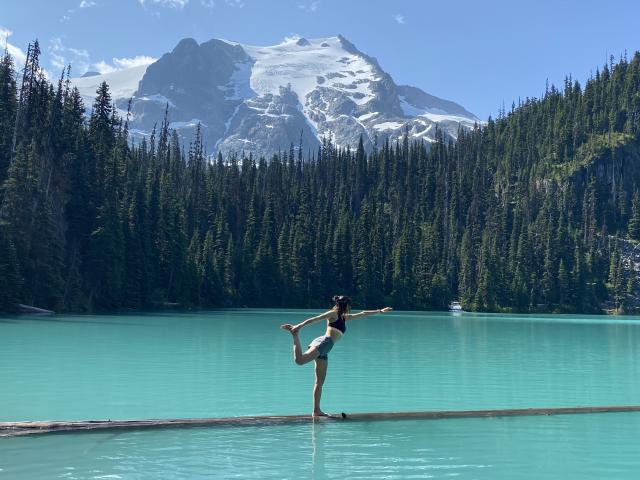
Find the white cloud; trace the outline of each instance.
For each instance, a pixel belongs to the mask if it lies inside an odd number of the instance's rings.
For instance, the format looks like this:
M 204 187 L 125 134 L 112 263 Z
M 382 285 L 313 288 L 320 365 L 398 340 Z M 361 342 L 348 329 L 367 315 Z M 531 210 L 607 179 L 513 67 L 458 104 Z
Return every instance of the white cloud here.
M 225 0 L 225 3 L 230 6 L 232 7 L 239 8 L 243 8 L 244 6 L 245 5 L 243 0 Z
M 102 74 L 106 73 L 110 73 L 117 70 L 115 67 L 102 60 L 101 62 L 95 63 L 91 65 L 91 69 L 96 71 Z
M 11 36 L 13 33 L 14 32 L 10 30 L 0 26 L 0 40 L 3 42 L 5 42 L 9 36 Z
M 395 20 L 398 24 L 403 25 L 406 23 L 404 15 L 397 13 L 394 17 Z
M 74 70 L 85 71 L 89 64 L 89 55 L 87 51 L 83 49 L 77 49 L 65 46 L 61 37 L 55 37 L 50 40 L 48 49 L 50 57 L 50 63 L 56 68 L 60 70 L 66 68 L 67 65 L 71 64 Z
M 298 7 L 300 9 L 307 12 L 312 13 L 316 12 L 320 3 L 319 1 L 313 1 L 309 4 L 299 4 Z
M 87 9 L 95 6 L 98 4 L 93 0 L 81 0 L 77 8 L 75 9 L 68 9 L 65 14 L 62 15 L 60 22 L 66 22 L 71 20 L 72 16 L 76 13 L 77 9 Z
M 79 49 L 65 46 L 62 37 L 55 37 L 50 40 L 48 51 L 50 58 L 50 62 L 53 67 L 60 70 L 71 64 L 74 75 L 81 74 L 89 70 L 94 70 L 100 73 L 108 73 L 124 69 L 143 65 L 147 65 L 156 61 L 156 58 L 144 55 L 139 55 L 129 58 L 112 58 L 111 64 L 103 60 L 96 63 L 92 62 L 90 54 L 86 49 Z
M 0 37 L 1 47 L 4 51 L 5 45 L 8 52 L 14 61 L 14 65 L 15 69 L 19 72 L 23 67 L 26 60 L 26 54 L 19 48 L 9 43 L 8 39 L 13 33 L 12 31 L 4 27 L 0 26 Z
M 120 69 L 125 68 L 129 68 L 144 65 L 148 65 L 158 60 L 154 57 L 142 55 L 138 55 L 132 58 L 113 58 L 113 63 Z
M 50 61 L 53 66 L 59 69 L 63 69 L 66 65 L 66 59 L 63 53 L 63 49 L 61 40 L 59 38 L 55 38 L 51 40 L 49 48 L 49 53 L 51 57 Z
M 215 4 L 214 0 L 201 0 L 201 5 L 206 8 L 211 9 L 215 8 Z
M 87 50 L 83 49 L 77 49 L 70 47 L 68 49 L 69 52 L 78 57 L 85 58 L 89 59 L 89 54 Z
M 138 55 L 131 58 L 113 58 L 111 64 L 106 62 L 103 60 L 99 62 L 92 64 L 91 68 L 102 74 L 109 73 L 127 68 L 150 64 L 156 61 L 157 59 L 153 57 L 142 55 Z
M 173 8 L 178 8 L 183 9 L 189 2 L 189 0 L 137 0 L 143 6 L 146 4 L 153 4 Z
M 103 60 L 101 62 L 95 63 L 91 65 L 91 69 L 96 71 L 102 74 L 106 73 L 110 73 L 117 70 L 114 66 L 109 64 Z
M 26 61 L 26 55 L 20 48 L 8 43 L 6 44 L 8 53 L 13 57 L 16 71 L 20 71 L 23 68 Z

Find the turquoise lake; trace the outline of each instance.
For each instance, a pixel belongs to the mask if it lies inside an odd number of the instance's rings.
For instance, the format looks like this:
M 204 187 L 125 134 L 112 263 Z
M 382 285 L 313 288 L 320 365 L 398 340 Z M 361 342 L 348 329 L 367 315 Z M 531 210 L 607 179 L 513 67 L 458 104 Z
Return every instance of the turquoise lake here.
M 615 413 L 518 418 L 350 422 L 235 428 L 206 428 L 67 434 L 33 437 L 0 438 L 0 478 L 22 479 L 45 478 L 442 478 L 504 479 L 521 478 L 637 478 L 640 459 L 637 433 L 640 429 L 640 413 Z M 290 335 L 277 327 L 282 323 L 293 323 L 313 315 L 318 311 L 237 309 L 197 313 L 32 317 L 0 317 L 0 421 L 172 418 L 310 413 L 314 366 L 293 364 Z M 479 409 L 640 404 L 640 321 L 639 317 L 544 316 L 394 312 L 349 322 L 345 337 L 331 350 L 322 406 L 328 412 L 354 412 Z M 301 331 L 303 346 L 324 332 L 323 324 L 315 324 Z

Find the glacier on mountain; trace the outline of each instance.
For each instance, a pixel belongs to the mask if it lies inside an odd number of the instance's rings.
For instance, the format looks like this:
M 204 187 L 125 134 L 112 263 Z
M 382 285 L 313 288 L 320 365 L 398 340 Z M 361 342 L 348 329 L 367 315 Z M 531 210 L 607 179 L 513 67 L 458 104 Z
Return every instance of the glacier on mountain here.
M 460 128 L 471 129 L 480 119 L 456 103 L 433 96 L 415 87 L 396 85 L 390 75 L 383 71 L 375 59 L 361 52 L 342 36 L 316 39 L 290 38 L 275 46 L 250 46 L 226 40 L 215 39 L 199 44 L 194 39 L 184 39 L 171 51 L 152 63 L 103 74 L 71 79 L 90 107 L 100 82 L 107 81 L 120 114 L 124 114 L 131 98 L 130 132 L 134 138 L 148 135 L 168 111 L 170 124 L 185 141 L 190 141 L 199 122 L 209 153 L 251 151 L 255 154 L 268 156 L 291 145 L 316 150 L 324 138 L 330 138 L 335 145 L 355 147 L 361 135 L 366 149 L 387 139 L 398 140 L 405 132 L 412 138 L 433 142 L 437 126 L 447 138 L 456 139 Z

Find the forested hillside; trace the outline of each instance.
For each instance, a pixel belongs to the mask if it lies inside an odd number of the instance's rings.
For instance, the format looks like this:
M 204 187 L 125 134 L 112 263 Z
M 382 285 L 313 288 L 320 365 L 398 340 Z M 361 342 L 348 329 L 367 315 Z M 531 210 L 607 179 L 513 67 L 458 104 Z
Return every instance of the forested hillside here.
M 267 158 L 254 158 L 248 153 L 209 161 L 199 133 L 189 145 L 181 145 L 167 118 L 147 140 L 130 145 L 127 121 L 116 116 L 106 83 L 99 88 L 88 119 L 79 93 L 70 87 L 67 73 L 53 86 L 40 71 L 37 42 L 29 48 L 25 70 L 16 78 L 11 58 L 5 54 L 0 67 L 0 310 L 11 310 L 17 302 L 63 311 L 103 311 L 152 308 L 173 302 L 191 308 L 220 306 L 325 307 L 333 293 L 350 294 L 361 307 L 389 304 L 402 309 L 443 309 L 451 299 L 460 299 L 466 309 L 485 310 L 598 312 L 606 301 L 617 307 L 631 306 L 636 279 L 624 265 L 615 238 L 640 241 L 640 54 L 603 67 L 583 87 L 567 78 L 563 89 L 548 88 L 542 99 L 529 99 L 471 132 L 460 131 L 457 143 L 446 143 L 441 135 L 429 146 L 404 140 L 380 145 L 369 155 L 359 145 L 352 149 L 337 148 L 328 139 L 319 150 L 307 152 L 303 145 Z

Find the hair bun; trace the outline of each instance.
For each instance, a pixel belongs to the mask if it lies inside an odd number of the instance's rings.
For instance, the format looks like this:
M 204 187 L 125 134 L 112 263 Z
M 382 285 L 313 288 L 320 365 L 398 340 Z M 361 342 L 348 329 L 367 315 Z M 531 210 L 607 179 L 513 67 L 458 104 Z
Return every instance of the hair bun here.
M 334 295 L 332 298 L 333 302 L 337 304 L 350 304 L 351 302 L 351 298 L 347 296 L 343 295 Z

